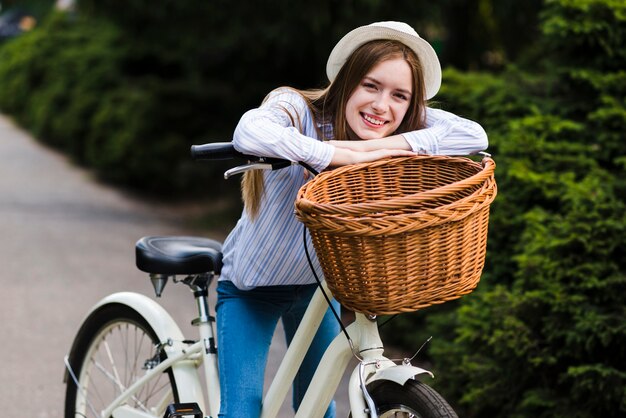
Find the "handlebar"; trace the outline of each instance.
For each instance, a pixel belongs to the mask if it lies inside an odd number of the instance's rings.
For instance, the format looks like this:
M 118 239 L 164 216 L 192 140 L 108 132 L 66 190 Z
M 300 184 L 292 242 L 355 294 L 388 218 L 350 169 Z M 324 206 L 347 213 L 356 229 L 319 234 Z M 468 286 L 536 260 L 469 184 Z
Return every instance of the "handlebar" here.
M 241 158 L 249 160 L 256 157 L 246 155 L 236 151 L 232 143 L 226 142 L 218 142 L 214 143 L 208 143 L 200 145 L 191 145 L 191 155 L 193 160 L 223 160 Z
M 219 160 L 242 159 L 247 160 L 246 164 L 240 165 L 230 169 L 224 173 L 224 178 L 227 179 L 234 175 L 243 173 L 247 171 L 258 169 L 265 170 L 275 170 L 287 167 L 295 163 L 284 159 L 263 157 L 244 154 L 236 150 L 232 144 L 228 142 L 218 142 L 199 145 L 192 145 L 191 150 L 191 157 L 195 160 Z

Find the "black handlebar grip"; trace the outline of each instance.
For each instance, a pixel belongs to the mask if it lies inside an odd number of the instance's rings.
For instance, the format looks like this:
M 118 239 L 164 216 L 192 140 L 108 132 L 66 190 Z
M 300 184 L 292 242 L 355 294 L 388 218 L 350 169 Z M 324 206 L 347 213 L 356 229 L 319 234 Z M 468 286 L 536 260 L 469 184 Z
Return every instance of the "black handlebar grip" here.
M 277 158 L 271 158 L 255 156 L 244 154 L 234 149 L 234 146 L 229 142 L 217 142 L 215 143 L 208 143 L 200 145 L 191 145 L 191 157 L 195 160 L 223 160 L 242 159 L 246 160 L 250 163 L 262 163 L 271 166 L 272 171 L 290 166 L 291 162 L 288 160 Z
M 205 159 L 210 160 L 225 160 L 237 158 L 243 158 L 246 156 L 235 150 L 231 142 L 217 142 L 215 143 L 210 143 L 199 145 L 192 145 L 191 150 L 191 157 L 195 160 Z

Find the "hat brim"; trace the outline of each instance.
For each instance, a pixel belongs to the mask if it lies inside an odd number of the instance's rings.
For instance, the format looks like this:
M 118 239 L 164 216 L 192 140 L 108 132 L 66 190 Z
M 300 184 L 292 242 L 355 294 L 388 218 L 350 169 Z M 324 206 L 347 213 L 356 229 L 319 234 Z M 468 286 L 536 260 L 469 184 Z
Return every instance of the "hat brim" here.
M 420 37 L 387 27 L 370 25 L 360 27 L 353 30 L 344 36 L 332 50 L 327 63 L 326 71 L 329 80 L 333 81 L 348 58 L 358 47 L 368 42 L 376 40 L 392 40 L 399 41 L 413 50 L 416 54 L 422 66 L 425 88 L 425 99 L 429 99 L 435 96 L 441 85 L 441 80 L 442 76 L 440 63 L 436 53 L 430 44 Z

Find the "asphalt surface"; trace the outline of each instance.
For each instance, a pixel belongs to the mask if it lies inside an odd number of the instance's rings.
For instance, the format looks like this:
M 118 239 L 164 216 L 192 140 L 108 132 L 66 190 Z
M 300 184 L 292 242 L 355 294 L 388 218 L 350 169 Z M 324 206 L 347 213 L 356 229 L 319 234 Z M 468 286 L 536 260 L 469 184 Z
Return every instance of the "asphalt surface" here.
M 147 276 L 134 266 L 134 243 L 145 235 L 198 235 L 199 231 L 190 230 L 179 212 L 165 205 L 154 205 L 97 182 L 89 172 L 76 167 L 63 156 L 39 144 L 7 118 L 0 115 L 0 315 L 1 357 L 0 416 L 9 418 L 25 416 L 36 418 L 62 417 L 65 387 L 63 382 L 64 368 L 63 361 L 81 321 L 91 306 L 104 296 L 117 291 L 135 291 L 155 298 Z M 163 297 L 158 300 L 172 315 L 186 335 L 195 336 L 189 322 L 195 317 L 194 303 L 187 288 L 180 285 L 167 284 Z M 273 373 L 284 352 L 283 339 L 278 328 L 271 351 L 268 375 Z M 338 416 L 346 416 L 345 397 L 338 399 Z M 288 405 L 284 405 L 280 417 L 291 416 Z

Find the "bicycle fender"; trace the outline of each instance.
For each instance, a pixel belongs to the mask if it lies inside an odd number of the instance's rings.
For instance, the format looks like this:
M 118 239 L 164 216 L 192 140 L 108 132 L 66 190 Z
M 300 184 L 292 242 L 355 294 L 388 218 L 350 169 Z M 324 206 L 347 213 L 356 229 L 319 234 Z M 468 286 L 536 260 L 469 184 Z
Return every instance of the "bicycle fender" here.
M 404 385 L 408 380 L 416 376 L 425 374 L 431 376 L 429 377 L 434 378 L 433 373 L 425 369 L 409 365 L 395 365 L 378 370 L 366 380 L 368 384 L 374 381 L 383 380 L 395 382 L 400 385 Z
M 131 292 L 119 292 L 107 296 L 98 302 L 91 310 L 88 315 L 107 304 L 120 304 L 125 305 L 138 312 L 149 324 L 153 329 L 162 343 L 171 340 L 172 345 L 165 345 L 164 349 L 168 356 L 181 352 L 187 346 L 181 342 L 185 339 L 181 330 L 169 313 L 157 302 L 142 294 Z M 182 361 L 172 365 L 172 369 L 180 397 L 180 402 L 196 402 L 204 411 L 204 397 L 197 368 L 192 361 Z
M 167 341 L 168 337 L 175 341 L 183 341 L 184 337 L 181 330 L 166 310 L 157 302 L 142 294 L 131 292 L 119 292 L 107 296 L 94 305 L 88 315 L 106 305 L 115 303 L 125 305 L 136 311 L 143 317 L 144 317 L 154 330 L 161 341 Z M 164 350 L 168 351 L 167 345 Z

